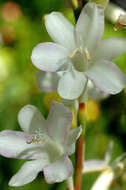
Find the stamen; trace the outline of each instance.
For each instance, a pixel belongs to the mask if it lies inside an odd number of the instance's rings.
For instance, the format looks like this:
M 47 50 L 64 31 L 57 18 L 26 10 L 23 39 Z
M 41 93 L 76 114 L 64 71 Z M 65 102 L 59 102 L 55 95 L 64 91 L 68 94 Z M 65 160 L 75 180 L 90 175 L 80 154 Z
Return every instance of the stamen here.
M 33 137 L 33 138 L 26 141 L 27 144 L 38 143 L 45 143 L 46 141 L 46 139 L 44 138 L 39 138 Z
M 84 51 L 88 61 L 92 60 L 91 59 L 90 55 L 88 50 L 87 49 Z
M 45 135 L 40 132 L 40 130 L 36 130 L 32 136 L 30 140 L 29 138 L 26 142 L 27 144 L 38 143 L 45 143 L 47 139 L 46 139 Z
M 74 50 L 69 56 L 69 58 L 71 58 L 77 53 L 78 49 Z
M 71 58 L 78 52 L 81 54 L 85 56 L 86 55 L 87 60 L 90 61 L 91 59 L 89 52 L 87 49 L 84 49 L 81 47 L 77 49 L 72 52 L 69 56 L 69 58 Z

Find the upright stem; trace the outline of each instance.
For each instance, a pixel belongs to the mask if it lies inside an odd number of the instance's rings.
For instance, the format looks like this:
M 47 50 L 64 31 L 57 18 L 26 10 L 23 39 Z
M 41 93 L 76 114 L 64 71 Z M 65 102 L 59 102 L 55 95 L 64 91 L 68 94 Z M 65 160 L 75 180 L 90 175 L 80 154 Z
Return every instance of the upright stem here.
M 76 166 L 75 181 L 75 190 L 81 190 L 82 182 L 82 176 L 83 168 L 84 152 L 84 142 L 85 126 L 85 103 L 80 103 L 79 107 L 78 116 L 78 123 L 79 127 L 81 124 L 82 128 L 82 133 L 77 142 L 76 161 Z

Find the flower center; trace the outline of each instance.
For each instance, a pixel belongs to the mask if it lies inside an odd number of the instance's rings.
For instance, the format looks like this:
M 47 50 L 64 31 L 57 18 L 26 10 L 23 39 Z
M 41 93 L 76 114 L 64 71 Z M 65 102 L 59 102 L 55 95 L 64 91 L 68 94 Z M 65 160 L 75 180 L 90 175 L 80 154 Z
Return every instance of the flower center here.
M 88 68 L 89 63 L 91 59 L 89 52 L 87 49 L 82 49 L 82 47 L 81 47 L 77 49 L 72 52 L 69 56 L 69 58 L 72 63 L 72 64 L 77 71 L 82 72 L 86 71 Z
M 45 143 L 47 140 L 47 138 L 45 134 L 43 133 L 42 133 L 39 129 L 35 131 L 34 134 L 32 134 L 30 139 L 27 140 L 27 144 L 38 143 Z
M 36 130 L 32 136 L 31 134 L 31 138 L 26 141 L 27 144 L 37 143 L 41 145 L 42 147 L 42 152 L 45 149 L 48 153 L 50 161 L 51 162 L 53 162 L 60 158 L 64 153 L 64 149 L 62 145 L 61 144 L 57 142 L 46 134 L 41 132 L 39 131 L 41 130 Z

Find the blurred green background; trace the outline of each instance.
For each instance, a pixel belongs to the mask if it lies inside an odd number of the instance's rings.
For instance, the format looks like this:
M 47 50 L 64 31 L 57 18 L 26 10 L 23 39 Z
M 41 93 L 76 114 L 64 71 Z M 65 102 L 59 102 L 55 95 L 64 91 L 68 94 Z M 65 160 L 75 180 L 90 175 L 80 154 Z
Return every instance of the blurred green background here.
M 74 23 L 74 15 L 72 10 L 68 1 L 64 0 L 19 0 L 11 1 L 1 0 L 0 3 L 0 130 L 11 129 L 16 130 L 20 130 L 17 120 L 17 115 L 22 106 L 28 104 L 32 104 L 37 106 L 46 118 L 48 111 L 49 105 L 52 99 L 59 100 L 59 97 L 54 93 L 47 94 L 39 90 L 36 84 L 36 70 L 32 64 L 30 59 L 32 48 L 40 42 L 49 41 L 51 40 L 48 35 L 44 26 L 43 16 L 53 11 L 61 11 L 70 21 Z M 97 158 L 102 159 L 106 150 L 107 145 L 111 139 L 115 142 L 112 157 L 112 161 L 123 152 L 126 151 L 126 88 L 120 94 L 106 98 L 105 100 L 99 101 L 95 101 L 89 100 L 87 112 L 86 148 L 85 158 L 88 159 Z M 65 183 L 50 185 L 46 184 L 43 178 L 43 173 L 38 174 L 38 178 L 31 183 L 22 187 L 9 187 L 8 182 L 11 176 L 17 172 L 19 168 L 24 161 L 13 159 L 7 159 L 0 156 L 0 190 L 34 190 L 39 189 L 62 190 L 66 189 Z M 106 21 L 106 24 L 104 37 L 113 36 L 119 36 L 126 37 L 126 30 L 114 31 L 112 24 Z M 83 189 L 88 190 L 90 189 L 94 181 L 99 174 L 84 175 L 83 180 Z M 115 181 L 117 182 L 112 184 L 111 190 L 118 188 L 118 190 L 126 190 L 126 180 L 123 175 Z M 115 61 L 126 75 L 126 53 L 115 60 Z M 74 156 L 72 156 L 73 164 L 74 162 Z

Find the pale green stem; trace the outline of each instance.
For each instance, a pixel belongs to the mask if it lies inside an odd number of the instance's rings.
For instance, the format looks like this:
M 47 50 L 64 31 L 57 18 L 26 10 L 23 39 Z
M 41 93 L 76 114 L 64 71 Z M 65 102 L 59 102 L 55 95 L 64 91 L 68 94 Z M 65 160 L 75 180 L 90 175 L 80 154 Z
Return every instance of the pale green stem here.
M 67 190 L 74 190 L 74 187 L 73 180 L 72 176 L 70 177 L 66 180 L 67 186 Z

